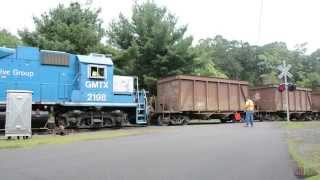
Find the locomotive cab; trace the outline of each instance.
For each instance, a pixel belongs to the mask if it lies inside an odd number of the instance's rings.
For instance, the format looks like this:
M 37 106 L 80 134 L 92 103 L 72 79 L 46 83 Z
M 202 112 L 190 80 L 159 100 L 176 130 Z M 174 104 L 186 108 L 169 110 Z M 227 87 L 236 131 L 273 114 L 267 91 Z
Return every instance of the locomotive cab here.
M 138 80 L 136 77 L 128 76 L 116 76 L 113 74 L 114 66 L 111 57 L 100 54 L 92 54 L 88 55 L 77 55 L 76 58 L 77 58 L 75 74 L 75 80 L 71 96 L 71 100 L 68 102 L 64 102 L 64 106 L 82 106 L 82 113 L 87 114 L 83 116 L 91 116 L 86 118 L 81 118 L 81 120 L 76 120 L 78 125 L 80 121 L 81 127 L 85 124 L 88 126 L 98 125 L 99 127 L 104 126 L 122 125 L 130 122 L 132 124 L 146 124 L 146 96 L 144 91 L 139 91 L 138 86 Z M 67 119 L 72 119 L 70 116 L 74 117 L 79 116 L 72 112 L 74 111 L 70 111 L 64 115 L 70 117 Z
M 75 77 L 75 82 L 71 96 L 71 102 L 74 103 L 84 102 L 85 103 L 95 103 L 96 106 L 103 105 L 103 103 L 112 102 L 112 98 L 113 94 L 112 90 L 113 74 L 113 63 L 110 57 L 107 57 L 103 55 L 91 54 L 87 56 L 83 55 L 77 55 L 77 63 Z

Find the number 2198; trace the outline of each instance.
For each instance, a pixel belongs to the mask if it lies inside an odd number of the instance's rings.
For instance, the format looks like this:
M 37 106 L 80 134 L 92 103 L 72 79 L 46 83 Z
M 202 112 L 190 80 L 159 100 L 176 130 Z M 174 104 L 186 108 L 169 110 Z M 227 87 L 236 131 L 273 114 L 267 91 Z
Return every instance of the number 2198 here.
M 106 95 L 104 94 L 93 94 L 89 93 L 88 95 L 87 93 L 87 101 L 106 101 Z

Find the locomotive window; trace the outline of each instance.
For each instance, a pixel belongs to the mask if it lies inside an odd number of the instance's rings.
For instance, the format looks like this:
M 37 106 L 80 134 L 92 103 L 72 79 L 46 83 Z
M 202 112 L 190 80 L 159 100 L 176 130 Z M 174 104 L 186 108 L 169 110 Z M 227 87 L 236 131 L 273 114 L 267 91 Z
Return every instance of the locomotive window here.
M 89 78 L 98 79 L 104 79 L 105 77 L 105 67 L 103 66 L 98 66 L 92 65 L 90 66 L 89 67 Z

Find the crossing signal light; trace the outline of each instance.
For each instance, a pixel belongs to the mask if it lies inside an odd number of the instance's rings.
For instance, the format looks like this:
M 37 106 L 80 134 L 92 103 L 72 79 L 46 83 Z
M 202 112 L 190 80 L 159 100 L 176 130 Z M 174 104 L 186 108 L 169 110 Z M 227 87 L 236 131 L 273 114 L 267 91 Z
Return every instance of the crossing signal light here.
M 288 85 L 288 91 L 295 91 L 296 89 L 296 85 L 291 83 L 289 84 Z M 278 91 L 280 92 L 284 92 L 286 88 L 285 84 L 280 84 L 278 87 Z
M 288 91 L 295 91 L 296 89 L 296 85 L 294 84 L 288 84 Z
M 285 91 L 285 84 L 280 84 L 278 87 L 278 91 L 281 92 Z

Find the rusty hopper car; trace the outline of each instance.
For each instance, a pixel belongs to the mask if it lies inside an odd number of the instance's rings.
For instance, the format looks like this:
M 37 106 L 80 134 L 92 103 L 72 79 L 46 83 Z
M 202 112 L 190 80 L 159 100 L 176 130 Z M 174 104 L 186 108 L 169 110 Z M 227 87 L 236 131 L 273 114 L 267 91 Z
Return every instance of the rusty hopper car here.
M 320 88 L 316 88 L 318 89 L 313 89 L 312 92 L 312 109 L 314 117 L 312 118 L 315 120 L 319 120 L 320 118 Z
M 206 77 L 183 75 L 178 75 L 165 78 L 158 80 L 157 85 L 157 95 L 156 108 L 157 122 L 160 124 L 164 123 L 173 124 L 187 124 L 191 118 L 204 120 L 211 119 L 220 119 L 223 121 L 231 120 L 235 112 L 242 112 L 245 99 L 248 95 L 248 82 L 244 81 L 231 80 L 211 77 Z
M 285 92 L 278 92 L 278 85 L 264 85 L 266 86 L 257 87 L 250 89 L 250 95 L 256 103 L 256 111 L 255 116 L 261 120 L 279 120 L 283 119 L 286 115 L 286 101 Z M 290 119 L 300 119 L 309 120 L 312 116 L 312 110 L 311 89 L 297 87 L 295 91 L 289 91 L 289 101 Z

